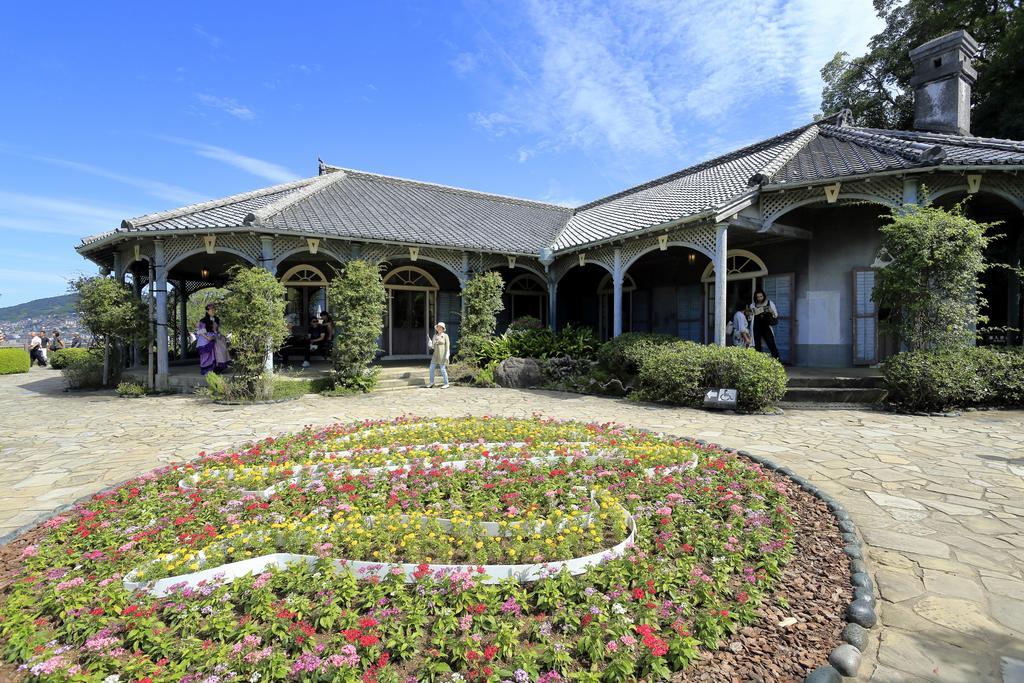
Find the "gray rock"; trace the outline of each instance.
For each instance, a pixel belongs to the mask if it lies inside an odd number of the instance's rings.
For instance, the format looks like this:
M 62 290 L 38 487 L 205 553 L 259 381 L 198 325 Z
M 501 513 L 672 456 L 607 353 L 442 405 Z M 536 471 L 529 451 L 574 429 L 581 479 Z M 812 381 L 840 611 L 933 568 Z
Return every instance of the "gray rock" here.
M 495 380 L 500 386 L 508 388 L 526 388 L 540 385 L 543 379 L 540 367 L 536 360 L 529 358 L 508 358 L 500 363 L 494 374 Z
M 847 608 L 846 615 L 849 622 L 857 624 L 865 628 L 872 628 L 877 622 L 877 616 L 873 608 L 873 606 L 862 600 L 854 600 Z
M 863 559 L 851 559 L 850 564 L 850 569 L 851 573 L 867 573 L 867 567 Z
M 835 517 L 841 521 L 846 521 L 850 520 L 849 514 L 845 510 L 839 509 L 841 510 L 834 510 L 833 513 Z
M 804 683 L 841 683 L 842 677 L 836 669 L 829 665 L 825 665 L 817 668 L 805 677 Z
M 844 548 L 844 553 L 851 558 L 858 559 L 862 557 L 860 549 L 855 545 L 849 545 Z
M 828 660 L 831 665 L 844 677 L 855 677 L 859 668 L 861 661 L 861 653 L 857 648 L 849 644 L 843 644 L 836 647 L 830 654 Z
M 867 573 L 858 572 L 851 575 L 851 585 L 858 587 L 871 587 L 872 583 L 870 577 Z
M 859 600 L 867 603 L 873 607 L 876 603 L 876 598 L 871 587 L 856 587 L 853 594 L 854 600 Z
M 851 545 L 860 545 L 860 541 L 856 534 L 852 533 L 845 533 L 841 535 L 845 543 Z
M 844 520 L 839 523 L 839 528 L 841 532 L 846 533 L 855 533 L 856 529 L 852 521 L 848 520 Z
M 868 643 L 868 631 L 863 627 L 855 623 L 848 623 L 844 629 L 842 634 L 843 640 L 852 645 L 862 652 L 864 651 Z

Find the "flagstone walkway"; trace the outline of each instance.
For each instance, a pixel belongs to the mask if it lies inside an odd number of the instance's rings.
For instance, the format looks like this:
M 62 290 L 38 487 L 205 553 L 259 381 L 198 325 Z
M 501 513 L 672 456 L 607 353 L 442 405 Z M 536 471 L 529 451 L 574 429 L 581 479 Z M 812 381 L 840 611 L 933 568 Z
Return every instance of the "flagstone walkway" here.
M 856 410 L 793 410 L 782 416 L 734 416 L 567 394 L 493 389 L 410 390 L 344 398 L 307 397 L 287 403 L 244 407 L 217 406 L 184 396 L 127 400 L 108 392 L 64 393 L 57 372 L 34 368 L 30 374 L 0 377 L 0 536 L 51 514 L 57 507 L 159 465 L 191 459 L 201 450 L 216 450 L 254 438 L 294 430 L 306 425 L 401 415 L 535 414 L 592 421 L 617 421 L 707 440 L 764 455 L 789 466 L 841 500 L 860 527 L 880 596 L 883 627 L 861 670 L 861 679 L 889 683 L 910 681 L 1001 682 L 1000 666 L 1007 667 L 1006 683 L 1014 681 L 1015 660 L 1024 660 L 1024 412 L 976 412 L 953 418 L 912 417 Z

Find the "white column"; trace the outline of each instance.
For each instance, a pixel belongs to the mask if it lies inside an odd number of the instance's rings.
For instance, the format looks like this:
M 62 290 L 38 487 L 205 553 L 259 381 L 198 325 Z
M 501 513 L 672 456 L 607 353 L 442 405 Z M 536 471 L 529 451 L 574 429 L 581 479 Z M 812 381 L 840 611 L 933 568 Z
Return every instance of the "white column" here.
M 462 260 L 461 273 L 459 278 L 460 290 L 460 337 L 461 335 L 461 323 L 464 319 L 466 314 L 466 306 L 463 291 L 470 277 L 469 254 L 465 250 L 462 254 Z
M 163 240 L 157 239 L 154 243 L 154 285 L 156 316 L 156 333 L 157 351 L 155 385 L 158 390 L 166 390 L 169 386 L 168 329 L 166 263 Z
M 179 280 L 176 286 L 178 295 L 179 305 L 180 324 L 179 329 L 179 358 L 183 359 L 186 357 L 189 338 L 189 333 L 187 315 L 187 301 L 188 297 L 186 289 L 188 283 L 184 280 Z
M 616 337 L 622 333 L 622 288 L 624 276 L 622 268 L 621 248 L 615 247 L 613 254 L 613 272 L 612 276 L 613 286 L 613 336 Z
M 275 275 L 273 251 L 273 236 L 269 235 L 261 235 L 261 240 L 260 267 Z M 265 368 L 267 372 L 273 372 L 273 350 L 268 338 L 265 360 Z
M 549 327 L 553 332 L 557 330 L 556 324 L 557 322 L 556 316 L 557 308 L 557 282 L 554 277 L 554 273 L 548 272 L 548 307 Z
M 123 284 L 124 282 L 124 278 L 121 254 L 119 249 L 115 249 L 113 256 L 113 276 L 116 281 Z
M 726 327 L 728 315 L 726 298 L 727 286 L 727 223 L 719 223 L 716 227 L 716 245 L 714 270 L 715 274 L 715 344 L 725 347 L 726 341 Z

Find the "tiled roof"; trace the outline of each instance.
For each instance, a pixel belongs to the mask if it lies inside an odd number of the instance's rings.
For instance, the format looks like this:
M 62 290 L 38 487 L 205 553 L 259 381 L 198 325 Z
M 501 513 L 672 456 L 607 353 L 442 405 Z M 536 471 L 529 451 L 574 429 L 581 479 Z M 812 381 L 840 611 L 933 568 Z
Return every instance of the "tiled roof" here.
M 1024 165 L 1024 142 L 910 131 L 897 131 L 825 124 L 819 126 L 819 136 L 805 146 L 765 182 L 773 184 L 811 182 L 887 171 L 923 168 L 940 165 Z
M 345 169 L 338 170 L 323 177 L 343 176 L 291 205 L 263 219 L 260 223 L 263 227 L 309 232 L 355 239 L 390 241 L 522 254 L 535 254 L 546 247 L 571 214 L 571 209 L 560 206 Z
M 360 240 L 385 241 L 517 254 L 537 254 L 546 249 L 563 252 L 722 210 L 765 187 L 816 182 L 889 171 L 909 171 L 939 166 L 1024 166 L 1024 142 L 907 131 L 882 130 L 852 126 L 845 112 L 573 209 L 555 205 L 323 165 L 320 176 L 123 221 L 119 228 L 85 239 L 78 249 L 92 252 L 98 244 L 126 233 L 244 227 L 269 231 L 296 232 Z
M 751 190 L 751 178 L 769 165 L 778 155 L 791 152 L 791 144 L 806 132 L 806 126 L 597 201 L 579 208 L 555 241 L 553 248 L 556 252 L 616 237 L 717 208 Z
M 86 238 L 82 242 L 82 246 L 122 233 L 164 231 L 234 227 L 242 226 L 246 216 L 262 207 L 272 204 L 314 182 L 318 178 L 309 178 L 187 206 L 168 211 L 146 215 L 124 220 L 119 228 Z

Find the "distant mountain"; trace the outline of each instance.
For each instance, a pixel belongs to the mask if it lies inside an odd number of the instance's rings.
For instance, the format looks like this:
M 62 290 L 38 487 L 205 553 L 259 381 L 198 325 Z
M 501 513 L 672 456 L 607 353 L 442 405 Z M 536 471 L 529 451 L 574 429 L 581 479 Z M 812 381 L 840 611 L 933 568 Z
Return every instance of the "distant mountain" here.
M 16 322 L 28 319 L 35 319 L 74 314 L 78 294 L 73 293 L 64 295 L 39 299 L 12 306 L 0 308 L 0 322 Z

